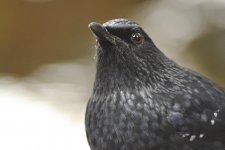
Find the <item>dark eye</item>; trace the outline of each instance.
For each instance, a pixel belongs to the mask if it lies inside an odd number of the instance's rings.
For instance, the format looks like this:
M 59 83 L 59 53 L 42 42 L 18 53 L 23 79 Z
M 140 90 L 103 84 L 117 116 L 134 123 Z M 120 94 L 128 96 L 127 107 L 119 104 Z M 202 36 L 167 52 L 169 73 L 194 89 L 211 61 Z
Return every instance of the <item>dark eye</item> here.
M 131 39 L 134 43 L 140 45 L 138 44 L 142 44 L 144 42 L 144 38 L 142 34 L 138 32 L 139 33 L 136 33 L 132 34 Z

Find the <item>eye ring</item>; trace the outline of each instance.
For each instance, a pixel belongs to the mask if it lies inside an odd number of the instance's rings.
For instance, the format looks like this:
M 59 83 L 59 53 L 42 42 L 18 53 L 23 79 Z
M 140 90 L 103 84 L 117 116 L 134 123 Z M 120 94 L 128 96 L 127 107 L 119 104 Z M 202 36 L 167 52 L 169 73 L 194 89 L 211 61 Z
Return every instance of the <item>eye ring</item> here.
M 131 39 L 135 44 L 139 45 L 143 43 L 144 42 L 144 38 L 142 34 L 139 32 L 132 34 Z

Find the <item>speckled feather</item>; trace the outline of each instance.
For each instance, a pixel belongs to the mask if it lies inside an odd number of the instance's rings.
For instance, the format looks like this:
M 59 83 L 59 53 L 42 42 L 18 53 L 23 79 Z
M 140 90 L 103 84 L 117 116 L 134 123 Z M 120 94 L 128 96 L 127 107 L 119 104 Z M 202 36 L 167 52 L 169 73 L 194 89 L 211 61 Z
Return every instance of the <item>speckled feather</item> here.
M 119 38 L 118 44 L 113 45 L 104 41 L 98 40 L 99 44 L 97 48 L 97 68 L 95 81 L 92 95 L 88 103 L 85 120 L 87 137 L 91 150 L 187 150 L 225 150 L 225 91 L 203 76 L 195 72 L 180 66 L 168 58 L 156 47 L 152 41 L 139 25 L 133 22 L 123 19 L 115 19 L 102 25 L 111 34 Z M 133 44 L 129 37 L 135 32 L 140 32 L 144 37 L 145 41 L 140 45 Z

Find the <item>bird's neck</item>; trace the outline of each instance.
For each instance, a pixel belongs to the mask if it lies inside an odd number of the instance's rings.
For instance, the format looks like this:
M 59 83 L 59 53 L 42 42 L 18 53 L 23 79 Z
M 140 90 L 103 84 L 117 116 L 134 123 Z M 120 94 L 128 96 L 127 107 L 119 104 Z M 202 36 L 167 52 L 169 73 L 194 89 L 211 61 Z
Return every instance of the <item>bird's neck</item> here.
M 125 91 L 129 89 L 130 90 L 140 90 L 140 89 L 148 87 L 152 89 L 156 88 L 159 86 L 163 86 L 165 81 L 169 78 L 174 74 L 176 74 L 176 70 L 170 69 L 172 67 L 167 65 L 173 65 L 175 64 L 168 59 L 166 63 L 162 63 L 160 62 L 165 62 L 165 60 L 161 60 L 157 62 L 155 59 L 151 63 L 151 59 L 148 63 L 139 62 L 141 63 L 135 63 L 129 62 L 125 63 L 123 62 L 119 62 L 119 61 L 115 63 L 114 61 L 117 61 L 113 58 L 109 58 L 105 60 L 103 61 L 105 62 L 98 62 L 97 65 L 96 77 L 94 87 L 94 93 L 103 94 L 111 93 L 114 91 Z

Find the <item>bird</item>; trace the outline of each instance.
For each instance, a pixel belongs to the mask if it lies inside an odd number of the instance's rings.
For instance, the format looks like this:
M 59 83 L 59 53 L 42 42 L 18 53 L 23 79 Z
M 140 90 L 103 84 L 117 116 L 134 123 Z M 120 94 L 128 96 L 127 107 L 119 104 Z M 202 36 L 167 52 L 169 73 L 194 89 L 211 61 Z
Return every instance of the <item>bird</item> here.
M 190 150 L 225 150 L 225 90 L 217 85 L 206 77 L 198 73 L 180 65 L 168 57 L 155 45 L 153 41 L 139 24 L 133 21 L 126 19 L 112 19 L 103 24 L 92 22 L 88 25 L 96 39 L 96 69 L 95 80 L 93 84 L 93 90 L 87 105 L 85 116 L 85 126 L 87 139 L 91 150 Z

